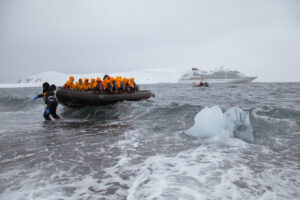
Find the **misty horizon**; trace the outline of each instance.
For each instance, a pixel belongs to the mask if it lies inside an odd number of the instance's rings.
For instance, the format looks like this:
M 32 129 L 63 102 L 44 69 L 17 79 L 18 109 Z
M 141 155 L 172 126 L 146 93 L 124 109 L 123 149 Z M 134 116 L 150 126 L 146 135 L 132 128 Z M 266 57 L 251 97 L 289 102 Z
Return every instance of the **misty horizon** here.
M 208 71 L 223 66 L 231 70 L 237 70 L 248 76 L 258 76 L 257 81 L 272 82 L 284 81 L 289 82 L 300 81 L 299 75 L 300 71 L 300 37 L 300 2 L 295 0 L 255 1 L 242 2 L 234 0 L 226 1 L 198 1 L 194 0 L 180 1 L 140 1 L 136 0 L 124 1 L 93 1 L 68 0 L 64 1 L 2 0 L 0 4 L 0 58 L 1 76 L 0 83 L 11 83 L 16 82 L 20 79 L 46 71 L 55 71 L 69 74 L 80 73 L 101 73 L 124 72 L 155 68 L 183 68 L 187 70 L 193 67 Z

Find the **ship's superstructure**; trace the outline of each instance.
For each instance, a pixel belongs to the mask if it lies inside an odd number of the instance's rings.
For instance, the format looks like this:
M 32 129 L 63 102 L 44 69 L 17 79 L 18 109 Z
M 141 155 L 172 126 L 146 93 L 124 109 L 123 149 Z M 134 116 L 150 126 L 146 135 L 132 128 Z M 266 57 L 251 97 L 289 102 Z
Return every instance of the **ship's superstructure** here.
M 243 83 L 250 82 L 257 78 L 258 77 L 249 77 L 243 74 L 238 71 L 229 70 L 225 69 L 222 67 L 219 69 L 210 72 L 204 71 L 194 67 L 191 71 L 183 75 L 179 80 L 180 83 L 193 83 L 198 84 L 201 80 L 202 82 L 215 83 Z

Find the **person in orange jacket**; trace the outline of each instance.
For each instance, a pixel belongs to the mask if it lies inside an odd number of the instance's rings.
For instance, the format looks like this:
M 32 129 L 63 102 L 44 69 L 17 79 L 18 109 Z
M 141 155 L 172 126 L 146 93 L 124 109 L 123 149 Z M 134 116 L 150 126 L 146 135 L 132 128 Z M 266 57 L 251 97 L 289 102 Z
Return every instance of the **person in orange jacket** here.
M 76 89 L 80 90 L 83 90 L 83 82 L 82 78 L 79 78 L 78 83 L 78 88 Z
M 103 82 L 105 79 L 106 78 L 108 78 L 109 80 L 110 76 L 106 74 L 103 78 Z
M 121 91 L 121 79 L 122 81 L 121 77 L 117 77 L 115 81 L 115 84 L 117 92 L 120 93 Z
M 130 78 L 128 82 L 128 84 L 130 88 L 130 92 L 135 92 L 136 90 L 136 85 L 134 81 L 134 78 Z
M 97 77 L 97 78 L 94 84 L 93 90 L 98 92 L 103 93 L 104 91 L 103 87 L 103 83 L 100 77 Z
M 69 78 L 68 88 L 73 89 L 75 88 L 75 86 L 73 82 L 74 82 L 74 78 L 75 77 L 71 76 Z
M 89 85 L 90 87 L 89 83 L 89 79 L 87 78 L 84 79 L 83 88 L 85 90 L 89 90 Z
M 89 84 L 89 88 L 91 91 L 94 87 L 95 79 L 93 78 L 91 78 L 91 82 Z
M 110 93 L 110 95 L 113 91 L 112 92 L 111 80 L 110 82 L 111 78 L 112 77 L 108 78 L 110 77 L 106 77 L 103 82 L 103 86 L 104 90 L 106 93 Z
M 78 86 L 79 88 L 78 82 L 75 82 L 74 89 L 77 89 L 78 91 Z
M 118 93 L 118 89 L 117 82 L 118 77 L 114 78 L 115 77 L 110 77 L 110 83 L 112 88 L 112 92 L 114 93 Z
M 67 81 L 64 85 L 63 87 L 65 88 L 69 88 L 69 81 Z
M 126 91 L 127 85 L 127 81 L 128 83 L 127 78 L 124 77 L 122 80 L 121 85 L 121 89 L 124 93 Z

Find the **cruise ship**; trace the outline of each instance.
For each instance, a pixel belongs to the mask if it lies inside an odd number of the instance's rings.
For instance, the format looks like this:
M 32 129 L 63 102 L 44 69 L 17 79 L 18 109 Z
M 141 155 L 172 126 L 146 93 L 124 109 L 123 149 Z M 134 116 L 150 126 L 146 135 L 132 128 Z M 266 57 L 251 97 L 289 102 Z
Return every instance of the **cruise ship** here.
M 213 83 L 245 83 L 250 82 L 257 78 L 258 77 L 249 77 L 237 71 L 228 70 L 221 67 L 222 68 L 218 69 L 209 72 L 200 70 L 197 68 L 192 68 L 192 70 L 181 77 L 178 82 L 183 83 L 190 83 L 199 84 L 200 81 L 204 82 Z

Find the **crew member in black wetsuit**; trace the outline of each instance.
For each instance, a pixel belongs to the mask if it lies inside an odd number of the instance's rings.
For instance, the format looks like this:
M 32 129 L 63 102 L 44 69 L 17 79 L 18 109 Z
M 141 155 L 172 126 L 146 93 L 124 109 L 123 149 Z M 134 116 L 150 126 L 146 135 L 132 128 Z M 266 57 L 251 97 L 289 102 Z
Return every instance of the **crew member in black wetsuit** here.
M 35 100 L 39 98 L 43 97 L 44 101 L 47 106 L 44 112 L 44 116 L 45 120 L 51 120 L 50 115 L 51 114 L 53 118 L 58 119 L 60 119 L 60 117 L 56 114 L 57 102 L 55 94 L 56 94 L 55 89 L 56 91 L 56 87 L 57 86 L 53 85 L 50 86 L 48 82 L 44 82 L 46 83 L 43 83 L 43 93 L 36 96 L 34 99 Z

